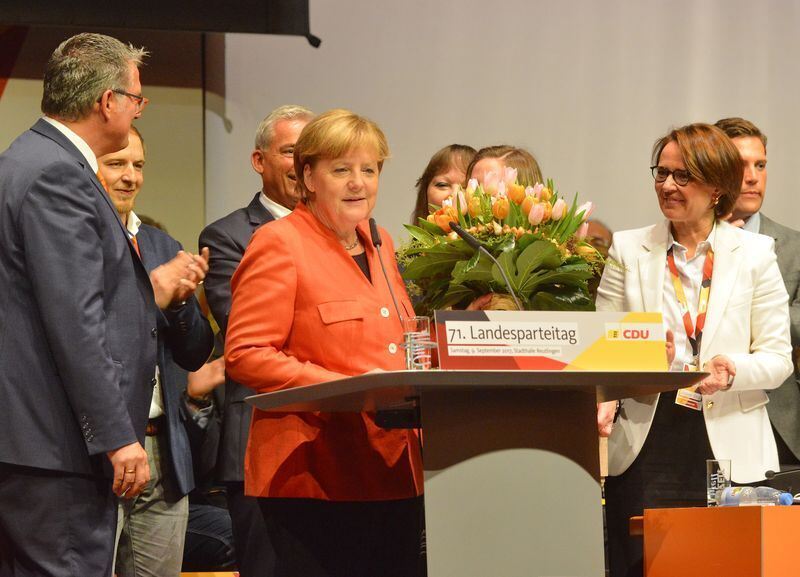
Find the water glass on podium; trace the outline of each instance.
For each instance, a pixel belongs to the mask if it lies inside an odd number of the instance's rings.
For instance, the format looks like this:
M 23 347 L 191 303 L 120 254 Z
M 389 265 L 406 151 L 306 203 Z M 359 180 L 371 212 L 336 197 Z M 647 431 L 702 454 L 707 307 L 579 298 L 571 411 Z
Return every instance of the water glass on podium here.
M 432 366 L 432 350 L 437 345 L 431 340 L 430 331 L 430 318 L 426 316 L 405 317 L 403 320 L 404 341 L 402 346 L 405 350 L 407 370 L 429 370 Z
M 731 486 L 731 460 L 706 460 L 707 474 L 707 506 L 717 506 L 717 495 L 719 491 Z

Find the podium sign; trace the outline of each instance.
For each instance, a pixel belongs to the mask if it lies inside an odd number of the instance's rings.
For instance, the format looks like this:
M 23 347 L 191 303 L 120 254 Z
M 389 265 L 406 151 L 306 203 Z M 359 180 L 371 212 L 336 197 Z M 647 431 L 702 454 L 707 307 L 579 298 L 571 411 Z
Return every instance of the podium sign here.
M 447 369 L 603 371 L 666 371 L 665 339 L 661 313 L 514 311 L 434 311 L 440 369 Z

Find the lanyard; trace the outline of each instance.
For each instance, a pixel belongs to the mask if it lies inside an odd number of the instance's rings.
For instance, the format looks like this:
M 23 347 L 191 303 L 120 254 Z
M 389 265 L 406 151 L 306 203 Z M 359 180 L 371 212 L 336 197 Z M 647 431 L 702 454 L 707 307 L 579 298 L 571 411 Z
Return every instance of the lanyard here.
M 683 323 L 691 347 L 695 365 L 699 367 L 699 352 L 705 320 L 712 279 L 714 254 L 712 249 L 709 245 L 704 262 L 702 280 L 699 298 L 697 316 L 693 324 L 687 301 L 675 262 L 672 246 L 667 253 L 667 261 L 676 295 L 680 307 L 683 312 Z

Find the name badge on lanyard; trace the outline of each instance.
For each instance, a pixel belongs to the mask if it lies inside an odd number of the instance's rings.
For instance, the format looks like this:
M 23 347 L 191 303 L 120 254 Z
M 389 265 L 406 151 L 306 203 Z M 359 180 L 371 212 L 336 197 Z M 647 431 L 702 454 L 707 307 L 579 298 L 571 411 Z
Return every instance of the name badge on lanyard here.
M 713 249 L 709 247 L 705 257 L 701 287 L 699 296 L 697 317 L 693 323 L 687 301 L 675 262 L 672 247 L 667 252 L 667 262 L 678 303 L 683 314 L 683 323 L 692 351 L 692 357 L 690 362 L 684 364 L 683 370 L 689 372 L 695 372 L 700 370 L 700 359 L 699 354 L 708 303 L 713 272 Z M 675 403 L 682 406 L 698 411 L 702 410 L 702 395 L 696 392 L 697 385 L 677 390 Z

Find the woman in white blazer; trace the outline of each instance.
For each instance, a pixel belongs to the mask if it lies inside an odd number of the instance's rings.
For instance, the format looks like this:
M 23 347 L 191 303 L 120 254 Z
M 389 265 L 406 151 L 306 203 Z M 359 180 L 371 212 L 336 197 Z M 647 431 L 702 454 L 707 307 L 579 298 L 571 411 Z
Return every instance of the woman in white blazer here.
M 601 405 L 597 418 L 601 433 L 609 434 L 609 477 L 605 481 L 611 577 L 642 576 L 642 542 L 628 537 L 628 517 L 642 514 L 643 508 L 706 505 L 704 459 L 730 459 L 734 483 L 751 483 L 764 479 L 765 471 L 779 468 L 776 446 L 765 407 L 768 399 L 765 389 L 777 388 L 792 371 L 788 301 L 773 249 L 773 239 L 739 230 L 720 219 L 731 211 L 742 185 L 743 165 L 736 147 L 719 129 L 705 124 L 693 124 L 672 131 L 655 143 L 652 156 L 656 195 L 665 221 L 649 227 L 615 234 L 597 296 L 597 311 L 662 311 L 666 327 L 674 334 L 675 354 L 671 370 L 704 370 L 711 374 L 693 391 L 666 393 Z

